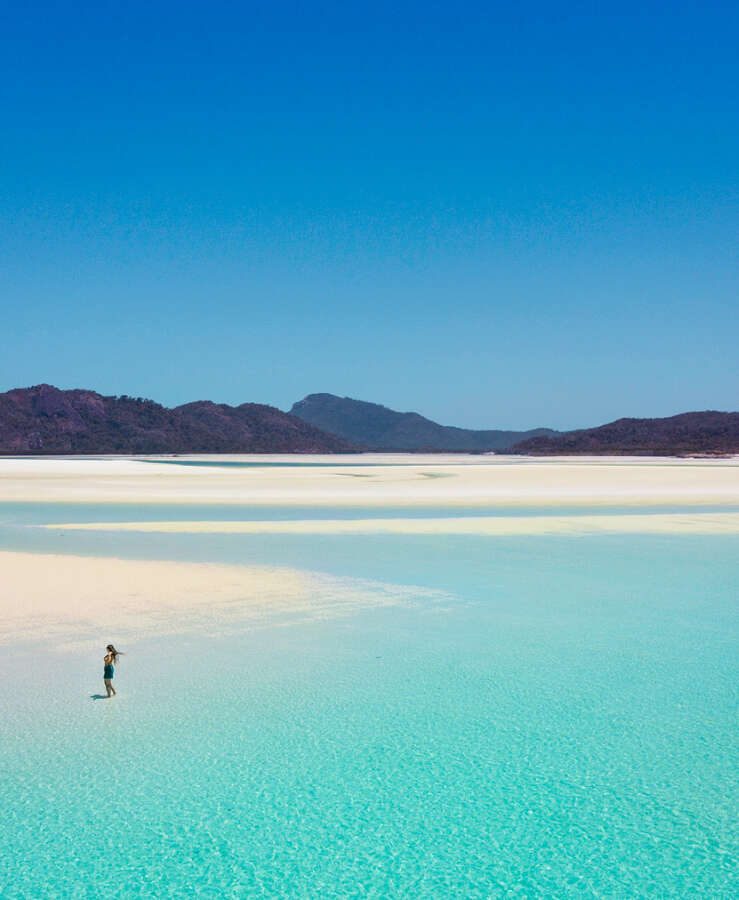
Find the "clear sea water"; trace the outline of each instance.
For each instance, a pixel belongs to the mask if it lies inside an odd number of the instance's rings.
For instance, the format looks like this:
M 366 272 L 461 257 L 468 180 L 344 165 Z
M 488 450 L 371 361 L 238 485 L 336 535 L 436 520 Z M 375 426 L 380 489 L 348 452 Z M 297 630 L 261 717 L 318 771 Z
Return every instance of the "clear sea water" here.
M 133 519 L 388 516 L 398 510 L 332 510 L 47 506 L 0 506 L 0 549 L 272 564 L 442 590 L 450 599 L 359 611 L 349 616 L 206 639 L 196 634 L 135 643 L 115 673 L 120 696 L 109 703 L 89 699 L 101 689 L 100 652 L 41 653 L 37 647 L 0 648 L 0 897 L 5 898 L 189 897 L 348 898 L 495 898 L 499 897 L 732 898 L 739 894 L 738 753 L 739 665 L 739 557 L 736 537 L 651 535 L 514 537 L 117 534 L 34 529 L 32 523 Z M 442 511 L 402 511 L 402 515 L 439 515 Z

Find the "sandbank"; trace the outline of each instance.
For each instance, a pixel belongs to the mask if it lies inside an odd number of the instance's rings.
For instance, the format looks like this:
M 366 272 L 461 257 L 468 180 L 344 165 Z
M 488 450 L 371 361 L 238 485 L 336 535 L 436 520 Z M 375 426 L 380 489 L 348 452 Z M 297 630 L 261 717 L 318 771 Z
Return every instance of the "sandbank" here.
M 59 649 L 91 645 L 107 639 L 124 645 L 153 636 L 193 632 L 214 636 L 235 627 L 259 627 L 336 617 L 360 608 L 395 605 L 425 600 L 439 601 L 443 594 L 423 588 L 336 577 L 296 569 L 162 561 L 144 561 L 114 558 L 11 552 L 0 552 L 2 587 L 0 594 L 0 644 L 49 640 Z
M 159 533 L 224 534 L 305 534 L 328 535 L 356 534 L 480 535 L 495 536 L 518 535 L 575 535 L 598 534 L 739 534 L 739 512 L 716 513 L 543 516 L 481 516 L 430 518 L 383 518 L 323 520 L 261 521 L 133 521 L 125 522 L 48 524 L 40 527 L 63 531 L 115 531 Z
M 296 462 L 296 457 L 217 457 L 211 461 L 257 463 L 248 468 L 160 464 L 141 458 L 0 458 L 0 502 L 262 505 L 267 506 L 387 506 L 394 507 L 464 506 L 739 505 L 739 459 L 705 460 L 614 458 L 540 459 L 494 456 L 407 456 L 374 454 L 348 457 L 300 456 L 297 461 L 315 465 L 276 467 L 269 463 Z

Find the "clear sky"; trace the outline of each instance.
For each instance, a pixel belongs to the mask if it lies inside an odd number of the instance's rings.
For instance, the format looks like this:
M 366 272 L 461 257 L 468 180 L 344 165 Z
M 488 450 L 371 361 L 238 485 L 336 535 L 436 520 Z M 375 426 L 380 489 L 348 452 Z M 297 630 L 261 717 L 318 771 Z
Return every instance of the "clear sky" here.
M 739 409 L 739 6 L 735 3 L 429 3 L 105 2 L 29 3 L 6 4 L 0 32 L 0 285 L 2 340 L 0 390 L 40 383 L 151 397 L 168 405 L 199 399 L 267 402 L 285 409 L 309 392 L 325 391 L 419 411 L 443 423 L 472 427 L 589 427 L 624 415 L 662 416 L 692 409 Z

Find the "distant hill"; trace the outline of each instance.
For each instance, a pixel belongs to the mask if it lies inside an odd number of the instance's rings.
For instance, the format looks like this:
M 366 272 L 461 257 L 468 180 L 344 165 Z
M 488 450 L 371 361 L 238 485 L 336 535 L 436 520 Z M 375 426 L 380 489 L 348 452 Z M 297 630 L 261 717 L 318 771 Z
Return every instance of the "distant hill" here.
M 515 453 L 541 455 L 576 454 L 601 454 L 670 455 L 739 453 L 739 412 L 706 411 L 685 413 L 666 418 L 624 418 L 599 427 L 563 433 L 555 436 L 535 437 L 517 443 L 511 450 Z
M 390 450 L 498 451 L 504 451 L 523 439 L 539 435 L 553 435 L 558 433 L 544 428 L 528 431 L 470 430 L 438 424 L 414 412 L 401 413 L 377 404 L 322 393 L 309 395 L 293 405 L 290 413 L 308 423 L 355 444 L 373 449 Z
M 63 453 L 258 452 L 335 452 L 356 450 L 346 440 L 327 434 L 297 418 L 270 406 L 248 403 L 235 407 L 203 401 L 168 409 L 152 401 L 139 398 L 106 396 L 87 390 L 61 390 L 43 383 L 34 387 L 13 390 L 0 395 L 0 453 Z

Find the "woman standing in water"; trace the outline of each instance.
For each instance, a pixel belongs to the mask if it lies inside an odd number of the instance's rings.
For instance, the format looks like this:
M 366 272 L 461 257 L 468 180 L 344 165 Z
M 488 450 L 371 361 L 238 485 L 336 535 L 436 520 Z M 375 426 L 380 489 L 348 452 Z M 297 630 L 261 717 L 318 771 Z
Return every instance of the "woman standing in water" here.
M 108 697 L 115 696 L 116 692 L 112 684 L 112 680 L 114 676 L 114 667 L 117 661 L 119 655 L 123 655 L 111 644 L 107 644 L 106 650 L 108 651 L 104 658 L 104 682 Z

